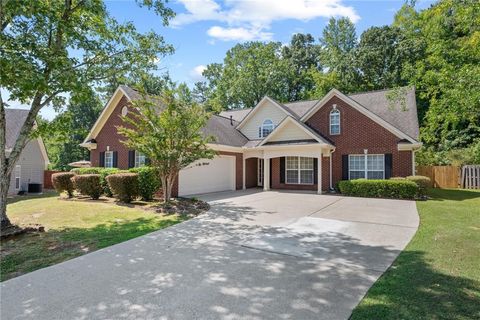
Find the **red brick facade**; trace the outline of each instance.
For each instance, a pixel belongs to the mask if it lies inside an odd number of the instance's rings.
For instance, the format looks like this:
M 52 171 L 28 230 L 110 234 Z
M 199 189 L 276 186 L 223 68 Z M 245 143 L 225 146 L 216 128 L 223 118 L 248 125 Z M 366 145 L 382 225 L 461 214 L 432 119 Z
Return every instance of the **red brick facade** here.
M 117 167 L 121 169 L 128 169 L 128 149 L 120 142 L 126 138 L 117 133 L 117 126 L 123 126 L 127 127 L 127 124 L 121 120 L 121 111 L 124 106 L 128 106 L 130 105 L 125 95 L 119 102 L 95 139 L 98 147 L 90 152 L 90 160 L 93 167 L 98 167 L 100 164 L 100 153 L 106 151 L 108 146 L 110 151 L 117 151 L 117 159 L 118 163 Z M 130 107 L 129 112 L 133 110 Z
M 361 113 L 337 97 L 334 97 L 307 120 L 306 124 L 315 129 L 334 143 L 336 149 L 333 154 L 332 163 L 332 174 L 333 186 L 342 179 L 342 155 L 351 154 L 364 154 L 364 150 L 367 149 L 369 154 L 392 154 L 392 176 L 407 176 L 412 174 L 412 156 L 411 151 L 398 151 L 397 144 L 401 139 L 396 136 L 382 126 Z M 337 108 L 340 112 L 341 132 L 339 135 L 330 135 L 329 128 L 329 117 L 333 104 L 336 104 Z M 324 176 L 328 176 L 328 170 L 325 175 L 325 165 L 324 170 Z

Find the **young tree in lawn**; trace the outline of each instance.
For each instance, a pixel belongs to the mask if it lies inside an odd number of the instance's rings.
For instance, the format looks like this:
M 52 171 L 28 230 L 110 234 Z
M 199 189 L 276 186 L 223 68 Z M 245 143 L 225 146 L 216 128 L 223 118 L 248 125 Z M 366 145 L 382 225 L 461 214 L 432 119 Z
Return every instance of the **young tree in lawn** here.
M 126 140 L 122 141 L 128 148 L 143 153 L 150 161 L 150 165 L 158 171 L 162 185 L 164 201 L 168 203 L 171 198 L 173 184 L 180 170 L 187 167 L 197 160 L 214 157 L 215 152 L 206 145 L 211 141 L 211 137 L 205 136 L 201 129 L 206 125 L 209 116 L 202 105 L 195 102 L 189 90 L 184 85 L 178 88 L 165 90 L 157 97 L 142 95 L 144 97 L 131 103 L 138 112 L 132 112 L 123 118 L 127 125 L 117 127 L 119 133 L 125 136 Z
M 34 122 L 40 110 L 49 104 L 58 107 L 63 104 L 65 94 L 83 91 L 87 84 L 99 84 L 111 75 L 137 69 L 155 69 L 157 57 L 172 52 L 172 47 L 165 45 L 163 37 L 153 32 L 139 33 L 132 23 L 120 23 L 110 16 L 103 1 L 99 0 L 66 0 L 60 1 L 34 0 L 1 0 L 0 5 L 0 89 L 8 91 L 10 100 L 17 100 L 30 106 L 30 110 L 12 150 L 7 153 L 5 149 L 6 141 L 5 105 L 0 94 L 0 224 L 2 228 L 9 226 L 10 222 L 6 214 L 6 199 L 11 173 L 21 153 L 32 133 Z M 138 4 L 154 11 L 161 17 L 164 24 L 175 14 L 166 7 L 164 0 L 136 0 Z

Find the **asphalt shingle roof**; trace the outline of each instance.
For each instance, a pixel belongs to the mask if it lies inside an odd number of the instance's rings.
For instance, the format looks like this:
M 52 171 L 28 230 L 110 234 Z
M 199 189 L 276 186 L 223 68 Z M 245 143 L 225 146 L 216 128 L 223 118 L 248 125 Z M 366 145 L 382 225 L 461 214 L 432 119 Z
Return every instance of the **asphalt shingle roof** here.
M 6 126 L 6 149 L 11 149 L 14 145 L 22 127 L 28 115 L 29 110 L 21 109 L 17 109 L 5 108 Z
M 347 95 L 352 99 L 373 113 L 416 140 L 419 136 L 417 112 L 415 96 L 415 89 L 412 87 L 404 87 L 405 97 L 403 102 L 401 98 L 397 101 L 392 101 L 389 98 L 390 89 L 353 94 Z M 298 119 L 305 115 L 319 100 L 308 100 L 306 101 L 301 101 L 285 103 L 283 105 Z M 223 111 L 219 114 L 226 117 L 232 116 L 235 121 L 240 122 L 253 108 Z
M 241 132 L 236 129 L 238 122 L 232 120 L 232 124 L 229 118 L 221 117 L 223 116 L 213 115 L 208 121 L 205 127 L 201 129 L 204 134 L 207 135 L 213 136 L 215 139 L 214 143 L 225 145 L 240 147 L 245 145 L 249 141 Z

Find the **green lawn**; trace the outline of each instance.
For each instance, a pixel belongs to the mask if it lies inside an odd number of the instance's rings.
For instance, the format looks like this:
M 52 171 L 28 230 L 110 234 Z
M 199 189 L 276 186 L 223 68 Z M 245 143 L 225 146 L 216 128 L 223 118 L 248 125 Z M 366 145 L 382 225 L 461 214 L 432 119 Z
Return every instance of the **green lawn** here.
M 146 234 L 155 230 L 161 229 L 183 221 L 187 217 L 176 215 L 161 215 L 150 211 L 100 201 L 75 201 L 59 199 L 56 194 L 51 193 L 41 197 L 20 197 L 12 199 L 7 209 L 8 214 L 12 222 L 20 225 L 39 224 L 47 228 L 45 233 L 26 234 L 10 240 L 2 241 L 1 246 L 0 280 L 2 281 L 41 268 L 52 265 L 83 254 Z
M 374 285 L 353 312 L 351 319 L 480 319 L 480 192 L 461 190 L 445 190 L 434 189 L 430 190 L 431 200 L 416 202 L 421 221 L 419 229 L 413 239 L 389 269 Z

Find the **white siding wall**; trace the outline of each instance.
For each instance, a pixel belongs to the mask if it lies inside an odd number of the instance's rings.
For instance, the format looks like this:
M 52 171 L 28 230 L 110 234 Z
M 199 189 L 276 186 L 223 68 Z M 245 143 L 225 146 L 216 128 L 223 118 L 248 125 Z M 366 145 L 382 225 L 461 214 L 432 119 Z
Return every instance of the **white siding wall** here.
M 33 139 L 32 141 L 28 142 L 21 154 L 19 159 L 15 164 L 21 166 L 21 185 L 20 190 L 15 190 L 15 168 L 12 172 L 9 191 L 9 194 L 16 194 L 18 191 L 23 190 L 28 191 L 28 183 L 39 183 L 43 184 L 44 171 L 46 164 L 46 160 L 43 158 L 38 141 Z
M 259 106 L 256 112 L 240 130 L 247 138 L 251 140 L 258 139 L 263 139 L 258 136 L 259 128 L 262 124 L 265 119 L 269 119 L 273 121 L 276 126 L 286 117 L 286 113 L 277 106 L 270 102 L 271 101 L 266 100 L 263 104 Z
M 281 128 L 278 129 L 281 130 L 277 132 L 271 137 L 269 139 L 270 142 L 275 141 L 288 141 L 295 140 L 312 139 L 312 136 L 308 134 L 303 130 L 296 125 L 290 122 Z

